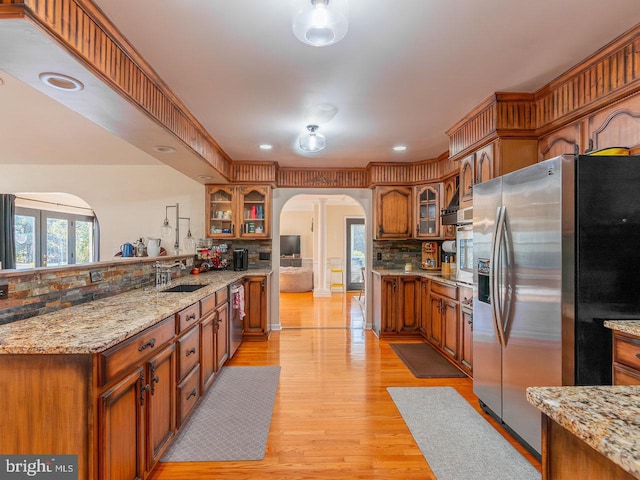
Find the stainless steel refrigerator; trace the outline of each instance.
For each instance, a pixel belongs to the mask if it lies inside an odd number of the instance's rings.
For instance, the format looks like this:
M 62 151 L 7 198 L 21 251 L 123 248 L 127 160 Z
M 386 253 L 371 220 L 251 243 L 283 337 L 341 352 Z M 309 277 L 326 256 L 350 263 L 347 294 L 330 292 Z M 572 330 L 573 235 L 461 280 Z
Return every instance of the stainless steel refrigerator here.
M 474 291 L 473 308 L 473 388 L 484 409 L 496 416 L 527 446 L 539 454 L 541 450 L 541 413 L 526 401 L 526 388 L 532 386 L 611 384 L 611 332 L 602 325 L 605 319 L 637 318 L 640 313 L 640 289 L 634 281 L 640 271 L 640 157 L 610 157 L 566 155 L 542 162 L 475 186 L 473 196 Z

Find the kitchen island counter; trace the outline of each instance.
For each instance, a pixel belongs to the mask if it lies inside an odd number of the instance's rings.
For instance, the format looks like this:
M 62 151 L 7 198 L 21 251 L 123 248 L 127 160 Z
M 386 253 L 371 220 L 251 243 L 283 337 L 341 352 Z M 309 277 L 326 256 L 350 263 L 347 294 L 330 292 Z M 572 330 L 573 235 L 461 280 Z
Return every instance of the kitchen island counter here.
M 531 387 L 527 389 L 527 400 L 539 409 L 550 419 L 610 461 L 635 478 L 640 478 L 640 386 L 565 386 L 561 387 Z
M 193 292 L 168 293 L 152 287 L 132 290 L 128 292 L 92 301 L 53 312 L 6 324 L 0 326 L 0 354 L 87 354 L 101 352 L 119 343 L 222 288 L 244 277 L 256 275 L 260 276 L 270 273 L 268 269 L 241 271 L 213 271 L 196 275 L 185 275 L 172 281 L 171 285 L 188 284 L 201 284 L 206 286 Z

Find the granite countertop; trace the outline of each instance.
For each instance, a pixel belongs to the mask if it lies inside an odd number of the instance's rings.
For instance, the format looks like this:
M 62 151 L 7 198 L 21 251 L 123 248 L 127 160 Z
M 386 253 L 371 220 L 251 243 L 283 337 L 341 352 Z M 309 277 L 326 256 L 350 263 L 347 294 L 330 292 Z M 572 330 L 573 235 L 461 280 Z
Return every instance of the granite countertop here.
M 194 275 L 185 275 L 172 281 L 172 285 L 185 284 L 202 284 L 206 286 L 194 292 L 167 293 L 153 288 L 139 289 L 63 309 L 58 311 L 14 322 L 0 326 L 0 354 L 87 354 L 100 352 L 130 337 L 169 316 L 243 277 L 247 276 L 268 274 L 271 270 L 249 270 L 245 271 L 215 271 Z
M 549 417 L 636 478 L 640 478 L 640 386 L 567 386 L 563 387 L 531 387 L 527 389 L 527 400 Z
M 608 328 L 640 337 L 640 320 L 608 320 L 604 322 L 604 326 Z
M 443 275 L 439 270 L 431 270 L 415 269 L 408 272 L 403 269 L 382 269 L 372 269 L 373 273 L 381 275 L 398 276 L 417 276 L 429 278 L 440 283 L 452 286 L 459 286 L 455 279 L 455 275 Z

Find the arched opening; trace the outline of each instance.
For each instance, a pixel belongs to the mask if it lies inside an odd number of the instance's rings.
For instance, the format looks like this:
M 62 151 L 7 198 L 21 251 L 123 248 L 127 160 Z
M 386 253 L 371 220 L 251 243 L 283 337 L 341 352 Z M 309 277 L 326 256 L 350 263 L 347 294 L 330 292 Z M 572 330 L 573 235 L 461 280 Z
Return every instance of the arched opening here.
M 277 330 L 283 327 L 280 317 L 281 247 L 281 235 L 300 235 L 300 260 L 294 263 L 313 271 L 313 297 L 329 296 L 333 293 L 347 291 L 347 270 L 354 270 L 350 263 L 352 254 L 347 247 L 347 219 L 352 218 L 364 219 L 363 236 L 363 245 L 357 255 L 365 270 L 366 276 L 371 264 L 372 248 L 371 230 L 372 218 L 372 192 L 368 189 L 292 189 L 281 188 L 274 190 L 273 205 L 273 282 L 271 292 L 271 328 Z M 369 297 L 366 292 L 360 296 L 365 315 L 364 328 L 371 328 Z M 330 262 L 336 259 L 340 260 L 340 280 L 336 277 Z M 301 201 L 303 206 L 293 210 L 289 207 Z M 332 205 L 341 203 L 351 205 L 348 209 Z M 294 224 L 299 225 L 299 233 L 292 230 Z M 283 268 L 287 268 L 288 262 L 283 262 Z M 328 224 L 332 225 L 330 233 L 327 228 Z M 362 272 L 356 271 L 359 278 Z
M 99 260 L 99 232 L 98 221 L 94 211 L 85 201 L 75 195 L 57 192 L 45 193 L 24 193 L 15 193 L 14 232 L 15 258 L 15 269 L 23 269 L 45 267 L 54 267 L 77 264 L 85 264 Z

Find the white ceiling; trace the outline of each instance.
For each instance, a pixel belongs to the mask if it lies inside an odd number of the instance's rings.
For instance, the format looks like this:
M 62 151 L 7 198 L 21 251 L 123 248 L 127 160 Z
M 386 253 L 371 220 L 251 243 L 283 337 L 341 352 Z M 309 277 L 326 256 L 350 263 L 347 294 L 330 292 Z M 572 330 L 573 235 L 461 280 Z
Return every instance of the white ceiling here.
M 415 161 L 437 157 L 449 148 L 445 131 L 495 91 L 533 92 L 640 21 L 640 4 L 635 0 L 350 0 L 349 32 L 339 44 L 318 49 L 299 42 L 291 32 L 291 0 L 185 0 L 170 2 L 151 0 L 95 0 L 100 7 L 234 161 L 261 160 L 278 162 L 280 166 L 325 167 L 364 167 L 371 161 Z M 101 162 L 157 163 L 154 158 L 9 76 L 1 53 L 17 44 L 5 42 L 0 51 L 0 76 L 6 80 L 0 88 L 0 112 L 12 112 L 1 116 L 0 163 L 74 163 Z M 333 119 L 319 126 L 328 139 L 326 151 L 303 155 L 295 146 L 298 135 L 311 120 L 308 113 L 321 103 L 330 103 L 339 109 Z M 39 141 L 30 141 L 24 125 L 34 125 Z M 398 143 L 407 144 L 407 152 L 397 153 L 390 148 Z M 275 146 L 269 153 L 259 150 L 257 145 L 267 142 Z M 73 128 L 64 135 L 57 131 L 69 123 Z M 99 149 L 110 154 L 90 155 Z M 0 20 L 0 35 L 6 23 Z M 48 70 L 46 64 L 33 69 Z

